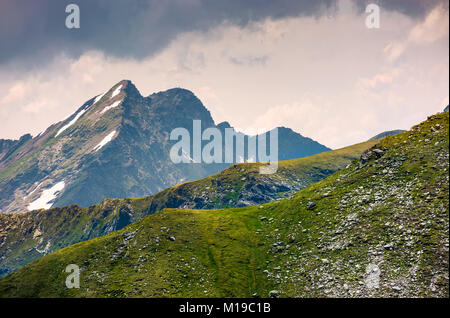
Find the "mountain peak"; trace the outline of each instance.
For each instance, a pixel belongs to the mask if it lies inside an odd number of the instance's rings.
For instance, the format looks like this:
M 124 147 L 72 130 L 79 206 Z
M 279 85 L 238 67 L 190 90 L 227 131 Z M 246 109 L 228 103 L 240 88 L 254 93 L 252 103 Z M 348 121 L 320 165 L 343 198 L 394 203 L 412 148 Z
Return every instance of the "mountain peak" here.
M 192 120 L 197 119 L 202 121 L 203 127 L 210 127 L 214 126 L 214 120 L 213 120 L 209 110 L 205 107 L 199 98 L 191 91 L 187 89 L 177 87 L 155 93 L 147 97 L 152 108 L 153 112 L 163 115 L 168 116 L 170 123 L 177 123 L 178 127 L 192 127 Z
M 297 133 L 291 129 L 291 128 L 283 126 L 279 126 L 273 129 L 276 129 L 287 132 L 288 133 Z
M 225 122 L 222 122 L 217 125 L 219 129 L 232 128 L 229 122 L 227 121 L 223 121 Z
M 149 97 L 169 97 L 178 96 L 183 97 L 194 98 L 198 99 L 193 92 L 187 89 L 182 88 L 178 87 L 174 87 L 176 88 L 171 88 L 166 90 L 151 94 Z
M 15 142 L 3 142 L 0 146 L 0 171 L 23 159 L 23 166 L 16 165 L 12 173 L 13 178 L 6 180 L 6 186 L 1 185 L 0 209 L 8 212 L 23 211 L 48 192 L 49 186 L 56 186 L 64 182 L 64 189 L 60 190 L 56 198 L 51 202 L 53 206 L 61 206 L 76 203 L 81 206 L 88 206 L 97 202 L 106 197 L 115 197 L 119 198 L 151 194 L 178 183 L 182 180 L 192 180 L 216 173 L 229 165 L 225 163 L 193 165 L 173 165 L 169 158 L 172 142 L 168 139 L 174 129 L 180 126 L 192 132 L 194 120 L 200 120 L 202 129 L 211 127 L 232 128 L 229 123 L 215 124 L 210 112 L 196 96 L 189 90 L 177 87 L 143 97 L 132 82 L 128 80 L 121 80 L 102 94 L 88 100 L 72 115 L 46 129 L 44 133 L 30 141 L 25 142 L 30 136 L 22 138 L 23 143 Z M 280 160 L 298 158 L 329 150 L 329 149 L 284 127 L 280 132 Z M 31 151 L 36 153 L 32 160 L 24 159 Z M 100 189 L 97 184 L 108 184 Z

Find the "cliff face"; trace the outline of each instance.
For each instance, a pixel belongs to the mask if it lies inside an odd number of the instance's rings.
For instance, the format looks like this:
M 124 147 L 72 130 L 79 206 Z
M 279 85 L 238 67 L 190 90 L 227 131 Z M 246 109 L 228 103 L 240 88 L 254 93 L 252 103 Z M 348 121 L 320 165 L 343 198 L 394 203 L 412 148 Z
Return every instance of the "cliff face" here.
M 174 128 L 182 127 L 192 132 L 193 120 L 200 120 L 202 129 L 216 126 L 209 112 L 192 92 L 179 88 L 173 89 L 143 97 L 130 81 L 121 81 L 104 94 L 91 99 L 84 104 L 70 117 L 52 126 L 36 137 L 25 135 L 18 141 L 0 140 L 0 212 L 22 212 L 33 209 L 56 207 L 75 204 L 85 207 L 99 202 L 105 197 L 139 197 L 152 194 L 184 181 L 195 180 L 219 172 L 231 164 L 221 163 L 207 164 L 203 163 L 175 164 L 170 160 L 170 150 L 176 141 L 169 140 L 170 133 Z M 316 142 L 293 132 L 288 135 L 281 134 L 279 152 L 282 156 L 278 159 L 289 159 L 302 157 L 330 150 Z

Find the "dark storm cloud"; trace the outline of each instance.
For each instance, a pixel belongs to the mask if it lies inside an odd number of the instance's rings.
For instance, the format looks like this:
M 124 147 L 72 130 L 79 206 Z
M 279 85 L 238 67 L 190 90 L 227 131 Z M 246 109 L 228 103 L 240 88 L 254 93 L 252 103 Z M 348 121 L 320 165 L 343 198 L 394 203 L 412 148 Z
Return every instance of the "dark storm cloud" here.
M 443 3 L 448 9 L 448 0 L 354 0 L 361 12 L 364 12 L 366 7 L 370 3 L 374 3 L 379 5 L 381 9 L 392 11 L 396 11 L 412 17 L 420 19 L 424 18 L 427 13 L 438 5 Z
M 57 53 L 63 52 L 71 56 L 78 56 L 87 50 L 98 49 L 110 56 L 140 58 L 152 55 L 164 47 L 179 34 L 186 31 L 206 30 L 225 21 L 242 26 L 252 21 L 256 21 L 269 17 L 276 19 L 300 15 L 317 16 L 336 8 L 336 0 L 174 0 L 170 1 L 158 0 L 74 0 L 70 1 L 58 0 L 1 0 L 0 5 L 0 63 L 11 61 L 20 61 L 24 63 L 28 60 L 47 60 Z M 439 1 L 399 0 L 390 0 L 379 2 L 390 9 L 400 11 L 415 17 L 421 16 Z M 79 5 L 81 13 L 81 29 L 66 29 L 65 24 L 66 15 L 65 8 L 70 2 Z M 356 0 L 361 7 L 365 1 Z
M 226 20 L 238 25 L 245 25 L 250 21 L 263 19 L 267 17 L 280 18 L 302 14 L 307 15 L 319 14 L 322 8 L 331 6 L 332 0 L 313 1 L 307 0 L 294 1 L 252 0 L 248 1 L 236 0 L 176 0 L 172 1 L 152 0 L 95 0 L 74 0 L 70 1 L 52 0 L 27 1 L 21 0 L 1 0 L 0 5 L 0 41 L 2 48 L 0 52 L 0 61 L 4 62 L 14 58 L 40 55 L 49 56 L 56 52 L 63 50 L 69 55 L 76 56 L 89 49 L 100 49 L 109 55 L 139 58 L 151 55 L 167 45 L 175 36 L 184 31 L 205 30 Z M 79 5 L 81 14 L 81 29 L 69 29 L 65 28 L 65 8 L 70 2 Z

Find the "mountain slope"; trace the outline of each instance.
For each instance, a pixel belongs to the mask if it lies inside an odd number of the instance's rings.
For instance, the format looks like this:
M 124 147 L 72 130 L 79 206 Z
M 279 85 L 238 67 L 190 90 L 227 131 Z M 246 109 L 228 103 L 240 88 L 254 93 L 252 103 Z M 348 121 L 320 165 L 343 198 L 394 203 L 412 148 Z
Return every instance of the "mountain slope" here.
M 390 131 L 386 131 L 379 134 L 378 134 L 370 139 L 371 140 L 375 140 L 383 138 L 389 136 L 395 135 L 406 131 L 404 130 L 392 130 Z
M 49 253 L 78 242 L 101 236 L 124 227 L 164 208 L 191 208 L 204 209 L 233 207 L 264 203 L 289 196 L 301 189 L 324 178 L 332 173 L 345 167 L 353 160 L 359 157 L 361 153 L 376 143 L 372 141 L 304 158 L 279 162 L 279 168 L 276 174 L 268 175 L 259 174 L 260 163 L 237 164 L 213 176 L 191 182 L 187 182 L 167 189 L 149 197 L 137 199 L 104 199 L 101 204 L 82 209 L 76 205 L 60 208 L 22 213 L 0 214 L 0 277 L 5 275 Z
M 8 276 L 0 281 L 0 296 L 58 297 L 168 297 L 248 297 L 252 296 L 309 297 L 449 297 L 449 204 L 449 132 L 448 113 L 436 115 L 407 132 L 385 138 L 345 169 L 299 192 L 292 198 L 257 206 L 219 210 L 197 210 L 167 209 L 150 216 L 117 232 L 71 246 L 46 256 Z M 64 284 L 67 274 L 63 271 L 68 264 L 77 264 L 81 267 L 80 289 L 67 289 Z
M 0 162 L 2 162 L 3 158 L 7 158 L 9 157 L 18 149 L 24 144 L 31 139 L 32 139 L 32 135 L 27 134 L 23 136 L 18 140 L 17 140 L 0 139 Z
M 206 164 L 202 163 L 189 163 L 174 164 L 169 157 L 171 147 L 177 141 L 169 141 L 169 135 L 174 128 L 183 127 L 192 132 L 193 120 L 201 120 L 202 128 L 216 127 L 210 113 L 193 93 L 184 89 L 176 88 L 143 97 L 130 81 L 121 81 L 104 94 L 91 99 L 84 104 L 73 114 L 66 119 L 49 127 L 46 131 L 33 138 L 27 134 L 18 141 L 1 141 L 0 174 L 0 212 L 23 212 L 27 210 L 77 204 L 84 207 L 100 202 L 104 197 L 138 197 L 152 194 L 184 181 L 198 179 L 218 172 L 231 165 L 223 163 Z M 292 132 L 279 148 L 279 152 L 289 154 L 285 159 L 296 158 L 330 150 L 325 146 Z

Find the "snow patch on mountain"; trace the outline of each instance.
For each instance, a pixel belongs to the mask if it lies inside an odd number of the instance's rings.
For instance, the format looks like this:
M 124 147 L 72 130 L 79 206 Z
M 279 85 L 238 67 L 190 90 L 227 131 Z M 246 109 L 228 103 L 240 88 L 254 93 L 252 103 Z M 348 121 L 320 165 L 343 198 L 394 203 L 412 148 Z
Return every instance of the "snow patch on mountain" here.
M 57 137 L 63 132 L 75 123 L 86 111 L 86 109 L 83 109 L 67 124 L 60 129 L 57 133 L 55 137 Z
M 115 101 L 114 103 L 110 105 L 105 107 L 101 112 L 102 115 L 104 113 L 110 109 L 117 107 L 121 102 L 120 99 L 119 101 Z
M 65 183 L 66 182 L 62 181 L 56 184 L 50 188 L 48 189 L 43 190 L 40 197 L 34 201 L 29 204 L 27 208 L 30 211 L 40 209 L 49 209 L 53 205 L 53 201 L 64 188 L 65 187 Z
M 97 103 L 106 93 L 105 93 L 98 95 L 95 99 L 93 104 Z
M 116 88 L 113 92 L 111 96 L 111 98 L 113 98 L 120 93 L 121 89 L 123 85 L 120 85 L 120 86 Z
M 39 133 L 39 134 L 34 137 L 36 139 L 40 137 L 47 129 L 44 130 Z
M 103 139 L 98 145 L 93 148 L 94 151 L 98 151 L 99 150 L 104 146 L 111 141 L 114 136 L 116 132 L 115 130 L 114 130 Z

